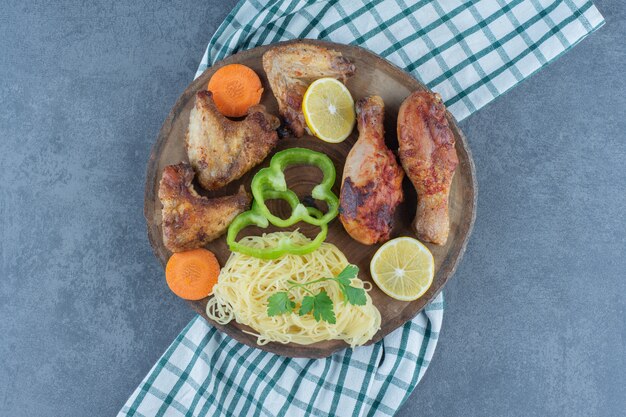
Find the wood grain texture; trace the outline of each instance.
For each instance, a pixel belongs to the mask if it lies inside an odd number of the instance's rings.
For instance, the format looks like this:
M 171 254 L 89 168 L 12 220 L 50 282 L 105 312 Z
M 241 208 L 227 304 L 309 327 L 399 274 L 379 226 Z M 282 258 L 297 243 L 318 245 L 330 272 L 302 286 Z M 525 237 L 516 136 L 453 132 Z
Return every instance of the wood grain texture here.
M 477 186 L 474 164 L 466 140 L 452 115 L 448 113 L 447 117 L 455 137 L 459 164 L 455 173 L 449 198 L 450 232 L 446 246 L 427 245 L 434 255 L 436 274 L 431 288 L 418 300 L 411 302 L 396 301 L 383 293 L 374 285 L 370 293 L 382 316 L 382 326 L 370 343 L 376 342 L 414 317 L 436 296 L 454 273 L 464 253 L 476 216 Z M 157 257 L 164 266 L 171 254 L 163 245 L 161 225 L 161 204 L 158 198 L 158 186 L 164 166 L 188 160 L 183 143 L 190 111 L 194 104 L 195 92 L 206 88 L 209 78 L 219 68 L 230 63 L 241 63 L 254 69 L 260 77 L 265 90 L 261 101 L 271 113 L 277 114 L 277 103 L 270 89 L 261 64 L 261 57 L 269 45 L 234 54 L 208 69 L 188 86 L 176 103 L 165 121 L 154 146 L 147 167 L 144 210 L 150 242 Z M 414 90 L 428 90 L 424 85 L 399 68 L 363 48 L 315 40 L 299 40 L 335 49 L 354 62 L 357 68 L 356 75 L 347 81 L 347 86 L 356 100 L 375 93 L 383 98 L 386 110 L 385 119 L 386 142 L 390 149 L 397 150 L 396 125 L 398 110 L 403 100 Z M 259 347 L 255 337 L 243 332 L 247 327 L 235 322 L 223 326 L 209 320 L 205 313 L 206 299 L 190 302 L 191 307 L 220 330 L 242 343 L 284 356 L 317 358 L 324 357 L 347 346 L 343 341 L 326 341 L 308 345 L 270 343 Z M 326 153 L 334 161 L 338 179 L 333 190 L 338 196 L 344 160 L 358 136 L 356 128 L 347 140 L 339 144 L 328 144 L 310 136 L 281 139 L 274 152 L 295 146 L 308 148 Z M 350 262 L 359 266 L 361 279 L 370 280 L 369 265 L 371 258 L 380 245 L 366 246 L 351 239 L 336 218 L 331 222 L 327 241 L 337 245 L 346 255 Z M 415 236 L 410 226 L 416 211 L 416 192 L 406 177 L 403 184 L 405 200 L 396 211 L 392 237 Z M 286 170 L 288 185 L 303 199 L 322 176 L 316 168 L 299 167 Z M 249 190 L 250 181 L 258 169 L 268 165 L 269 158 L 246 174 L 242 178 L 215 192 L 204 192 L 197 186 L 199 192 L 210 197 L 233 194 L 242 183 Z M 225 264 L 230 252 L 223 237 L 205 246 L 215 253 L 221 265 Z M 317 231 L 309 226 L 300 229 L 312 237 Z M 276 205 L 275 210 L 279 212 L 284 208 Z M 253 234 L 259 230 L 249 229 Z

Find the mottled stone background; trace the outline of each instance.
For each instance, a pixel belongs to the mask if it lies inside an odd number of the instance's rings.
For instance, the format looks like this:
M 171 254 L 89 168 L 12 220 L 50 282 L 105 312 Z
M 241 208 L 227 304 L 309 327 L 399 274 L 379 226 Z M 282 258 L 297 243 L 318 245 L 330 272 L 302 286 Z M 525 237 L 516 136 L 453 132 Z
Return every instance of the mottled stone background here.
M 169 109 L 192 78 L 209 38 L 234 4 L 234 0 L 109 2 L 103 0 L 66 2 L 4 0 L 0 8 L 0 416 L 113 416 L 162 352 L 194 314 L 166 288 L 162 271 L 148 244 L 142 211 L 145 167 L 152 144 Z M 430 369 L 399 416 L 612 416 L 626 414 L 626 4 L 621 0 L 598 0 L 608 24 L 556 62 L 461 124 L 473 149 L 480 190 L 476 225 L 464 261 L 446 289 L 447 305 L 440 342 Z

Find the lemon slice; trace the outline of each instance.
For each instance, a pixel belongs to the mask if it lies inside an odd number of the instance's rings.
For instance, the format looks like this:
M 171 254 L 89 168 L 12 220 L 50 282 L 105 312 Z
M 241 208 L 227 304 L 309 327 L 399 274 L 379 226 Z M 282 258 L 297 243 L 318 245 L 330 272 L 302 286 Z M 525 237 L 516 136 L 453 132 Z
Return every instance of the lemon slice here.
M 303 97 L 302 108 L 306 123 L 310 131 L 317 137 L 324 141 L 332 143 L 339 143 L 346 139 L 352 131 L 355 123 L 355 118 L 354 101 L 349 91 L 344 84 L 333 78 L 322 78 L 313 82 L 308 88 Z
M 370 264 L 370 271 L 374 281 L 380 289 L 392 298 L 403 301 L 410 301 L 415 300 L 422 296 L 432 284 L 434 273 L 434 259 L 428 248 L 416 239 L 405 237 L 401 237 L 392 240 L 382 245 L 375 254 Z

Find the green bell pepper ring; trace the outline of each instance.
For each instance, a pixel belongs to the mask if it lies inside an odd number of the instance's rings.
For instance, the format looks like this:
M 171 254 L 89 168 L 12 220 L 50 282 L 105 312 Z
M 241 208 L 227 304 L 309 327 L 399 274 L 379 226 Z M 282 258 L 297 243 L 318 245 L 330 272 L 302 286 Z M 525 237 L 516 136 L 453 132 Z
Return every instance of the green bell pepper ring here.
M 300 221 L 319 226 L 327 224 L 338 215 L 339 205 L 339 199 L 332 191 L 336 176 L 336 171 L 331 159 L 326 154 L 303 148 L 291 148 L 276 153 L 272 158 L 269 167 L 260 170 L 253 178 L 251 188 L 258 211 L 262 215 L 274 225 L 280 227 L 289 227 Z M 292 207 L 292 212 L 290 218 L 282 219 L 272 214 L 265 203 L 267 190 L 272 190 L 284 192 L 288 192 L 284 171 L 288 167 L 294 165 L 312 165 L 318 167 L 323 172 L 323 180 L 313 188 L 311 195 L 314 199 L 326 202 L 329 210 L 320 217 L 312 214 L 307 207 L 298 201 L 297 205 Z
M 303 255 L 310 253 L 319 248 L 326 238 L 328 230 L 327 223 L 320 226 L 320 231 L 315 239 L 304 245 L 296 245 L 287 237 L 281 239 L 277 245 L 273 247 L 263 248 L 255 248 L 236 241 L 237 234 L 245 227 L 253 225 L 266 229 L 269 225 L 269 220 L 256 210 L 253 203 L 252 209 L 238 215 L 231 224 L 228 230 L 227 238 L 227 242 L 231 251 L 241 253 L 261 259 L 276 259 L 286 254 Z M 322 217 L 323 213 L 315 208 L 307 207 L 308 214 L 312 216 Z

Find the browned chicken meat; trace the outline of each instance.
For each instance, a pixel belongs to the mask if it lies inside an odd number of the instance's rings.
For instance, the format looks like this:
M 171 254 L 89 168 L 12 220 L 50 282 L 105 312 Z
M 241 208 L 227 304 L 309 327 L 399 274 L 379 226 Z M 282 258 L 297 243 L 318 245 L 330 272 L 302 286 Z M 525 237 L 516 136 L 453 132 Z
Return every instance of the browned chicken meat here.
M 389 240 L 391 232 L 394 213 L 396 208 L 403 198 L 402 185 L 404 173 L 398 164 L 395 156 L 385 145 L 383 121 L 384 121 L 384 104 L 381 97 L 373 96 L 359 100 L 356 106 L 359 137 L 347 157 L 344 168 L 340 199 L 340 219 L 345 229 L 355 240 L 368 245 Z
M 449 230 L 448 199 L 452 180 L 458 161 L 455 145 L 455 138 L 447 123 L 445 107 L 439 95 L 427 92 L 413 92 L 402 104 L 399 111 L 397 127 L 399 144 L 399 154 L 403 167 L 416 189 L 418 198 L 417 211 L 413 226 L 419 239 L 443 246 L 447 241 Z
M 345 83 L 346 79 L 354 74 L 355 66 L 339 52 L 319 46 L 303 43 L 294 43 L 289 45 L 274 47 L 263 54 L 263 67 L 267 75 L 270 85 L 279 105 L 279 112 L 286 124 L 296 138 L 304 135 L 305 122 L 301 107 L 304 94 L 309 85 L 317 79 L 325 77 L 340 79 Z
M 162 224 L 164 245 L 172 252 L 178 252 L 201 247 L 223 234 L 236 216 L 247 209 L 250 203 L 250 197 L 242 186 L 235 195 L 211 199 L 198 195 L 193 188 L 192 183 L 194 172 L 190 165 L 185 163 L 165 167 L 161 180 L 158 195 L 163 206 L 162 213 Z
M 263 105 L 251 106 L 244 121 L 233 121 L 220 114 L 209 91 L 201 91 L 197 93 L 195 105 L 190 114 L 190 118 L 186 141 L 186 146 L 189 159 L 192 166 L 198 175 L 198 179 L 203 188 L 210 190 L 215 190 L 239 178 L 253 167 L 261 162 L 276 145 L 278 138 L 276 130 L 280 123 L 278 118 L 266 112 Z

